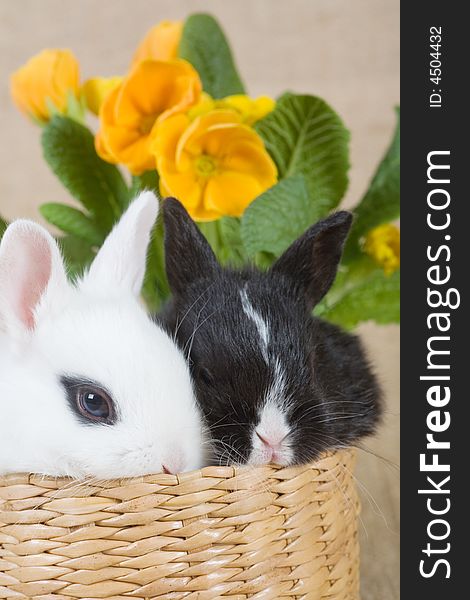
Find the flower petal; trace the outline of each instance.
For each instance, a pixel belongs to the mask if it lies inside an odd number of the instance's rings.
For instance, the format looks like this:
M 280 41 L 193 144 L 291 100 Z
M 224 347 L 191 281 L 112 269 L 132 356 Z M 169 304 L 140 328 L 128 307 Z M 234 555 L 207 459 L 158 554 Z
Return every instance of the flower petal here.
M 363 246 L 364 251 L 379 265 L 383 268 L 386 275 L 390 275 L 398 269 L 400 265 L 400 231 L 395 225 L 388 223 L 379 226 L 368 232 L 365 238 Z
M 165 62 L 152 60 L 145 60 L 135 66 L 128 77 L 124 80 L 120 100 L 116 108 L 116 119 L 123 123 L 134 125 L 141 122 L 143 117 L 153 116 L 155 120 L 163 113 L 169 111 L 184 110 L 198 100 L 201 89 L 201 83 L 198 75 L 194 68 L 186 61 L 178 60 Z
M 52 99 L 54 103 L 60 110 L 65 110 L 67 103 L 67 97 L 69 92 L 78 97 L 79 87 L 79 68 L 78 63 L 70 50 L 64 50 L 55 55 L 55 61 L 52 84 L 53 92 Z
M 159 163 L 158 168 L 160 175 L 161 184 L 168 194 L 176 197 L 184 204 L 188 211 L 194 211 L 198 209 L 202 201 L 203 185 L 197 178 L 194 172 L 181 173 L 171 168 L 171 165 L 166 164 L 163 158 Z
M 275 101 L 271 98 L 267 96 L 261 96 L 255 99 L 254 99 L 242 94 L 225 97 L 219 101 L 219 106 L 222 107 L 235 109 L 239 112 L 244 123 L 251 125 L 273 111 L 275 106 Z
M 179 21 L 170 21 L 166 20 L 159 23 L 149 30 L 137 48 L 134 55 L 132 63 L 134 65 L 142 60 L 151 59 L 163 61 L 171 60 L 177 58 L 178 52 L 178 48 L 182 33 L 183 26 L 183 22 Z
M 157 160 L 161 157 L 172 157 L 174 162 L 175 159 L 179 140 L 190 122 L 188 117 L 184 114 L 180 113 L 163 120 L 157 122 L 152 132 L 151 150 Z
M 62 111 L 66 108 L 69 92 L 77 95 L 79 82 L 79 65 L 71 50 L 47 49 L 34 56 L 11 76 L 10 83 L 11 94 L 14 102 L 21 111 L 42 121 L 48 120 L 50 116 L 47 102 L 52 102 L 57 110 Z
M 95 149 L 98 155 L 104 160 L 110 163 L 114 163 L 118 162 L 114 156 L 110 151 L 107 145 L 102 132 L 98 132 L 95 137 Z
M 236 144 L 229 148 L 223 159 L 222 168 L 231 171 L 247 174 L 257 178 L 263 186 L 269 187 L 275 184 L 277 180 L 277 169 L 274 162 L 264 148 L 251 140 L 241 140 Z
M 165 121 L 173 112 L 177 113 L 196 101 L 199 97 L 201 84 L 198 75 L 190 64 L 182 60 L 167 62 L 147 60 L 138 64 L 124 81 L 108 93 L 100 108 L 100 138 L 96 146 L 102 157 L 114 157 L 114 162 L 123 162 L 133 174 L 138 174 L 145 170 L 154 168 L 155 162 L 154 140 L 159 123 Z
M 265 189 L 256 178 L 250 175 L 242 174 L 235 172 L 224 172 L 210 179 L 206 187 L 204 195 L 204 205 L 207 210 L 217 212 L 219 216 L 224 215 L 239 217 L 243 214 L 248 205 Z
M 240 126 L 240 117 L 233 111 L 215 110 L 196 118 L 187 128 L 182 135 L 178 145 L 176 156 L 176 162 L 179 163 L 182 159 L 182 153 L 183 151 L 195 157 L 203 154 L 207 154 L 214 157 L 222 155 L 225 150 L 225 145 L 230 138 L 229 136 L 234 133 L 234 127 Z M 230 134 L 226 135 L 228 130 L 230 130 Z
M 96 115 L 98 115 L 102 104 L 109 93 L 120 85 L 123 79 L 122 77 L 117 76 L 115 77 L 105 78 L 99 77 L 88 79 L 83 85 L 81 89 L 85 99 L 86 104 L 89 110 Z

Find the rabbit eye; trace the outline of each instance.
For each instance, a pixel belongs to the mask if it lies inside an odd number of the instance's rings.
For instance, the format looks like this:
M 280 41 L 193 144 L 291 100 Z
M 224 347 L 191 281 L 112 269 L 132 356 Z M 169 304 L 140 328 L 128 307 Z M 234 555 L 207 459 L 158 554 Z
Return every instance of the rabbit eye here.
M 116 423 L 117 419 L 117 415 L 115 405 L 109 393 L 98 384 L 80 377 L 62 376 L 61 382 L 65 390 L 68 403 L 77 418 L 84 424 L 90 425 L 94 423 L 111 425 Z
M 213 386 L 214 384 L 214 379 L 211 373 L 208 369 L 201 367 L 197 370 L 197 375 L 202 382 L 206 385 L 209 386 Z
M 109 422 L 111 416 L 113 411 L 112 402 L 108 396 L 102 391 L 98 391 L 92 388 L 85 388 L 77 392 L 77 406 L 81 414 L 91 420 L 102 422 Z

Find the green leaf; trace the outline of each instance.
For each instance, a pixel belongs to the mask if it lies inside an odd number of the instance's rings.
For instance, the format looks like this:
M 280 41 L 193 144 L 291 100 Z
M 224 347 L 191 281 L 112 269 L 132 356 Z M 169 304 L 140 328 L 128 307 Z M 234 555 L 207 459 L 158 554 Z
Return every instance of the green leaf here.
M 200 230 L 208 242 L 215 254 L 218 259 L 220 259 L 220 251 L 222 243 L 220 229 L 218 225 L 218 221 L 214 220 L 212 221 L 199 222 L 198 226 Z
M 221 241 L 220 257 L 223 264 L 229 264 L 232 266 L 240 266 L 244 264 L 247 258 L 241 234 L 241 221 L 239 218 L 231 217 L 223 217 L 217 222 L 219 229 Z
M 278 100 L 275 110 L 253 126 L 264 140 L 267 149 L 278 167 L 280 179 L 300 174 L 304 176 L 311 202 L 314 207 L 314 221 L 323 216 L 340 202 L 348 186 L 349 152 L 349 133 L 340 118 L 331 107 L 318 97 L 286 93 Z
M 146 190 L 150 190 L 154 192 L 158 195 L 159 191 L 159 178 L 157 170 L 149 170 L 140 175 L 132 177 L 132 182 L 130 192 L 129 194 L 131 199 L 138 195 L 141 191 Z
M 354 210 L 356 217 L 349 239 L 346 251 L 348 257 L 358 250 L 358 242 L 363 235 L 373 228 L 381 224 L 386 223 L 397 218 L 400 213 L 400 116 L 399 109 L 397 109 L 397 123 L 392 141 L 373 178 L 368 190 L 359 204 Z
M 348 329 L 355 327 L 359 322 L 372 320 L 380 324 L 398 323 L 400 319 L 400 275 L 399 271 L 390 276 L 385 276 L 382 270 L 375 270 L 370 276 L 354 287 L 329 308 L 321 312 L 321 317 L 331 321 Z
M 316 209 L 310 199 L 305 178 L 301 175 L 295 175 L 282 180 L 262 194 L 249 205 L 242 218 L 241 236 L 247 253 L 251 258 L 260 252 L 267 252 L 277 257 L 314 222 L 317 216 Z
M 165 300 L 167 300 L 170 294 L 169 285 L 166 277 L 164 257 L 164 243 L 163 220 L 159 218 L 156 225 L 153 230 L 148 252 L 146 274 L 142 294 L 146 303 L 147 307 L 150 312 L 155 312 L 160 309 Z
M 179 47 L 179 56 L 191 63 L 198 72 L 202 81 L 204 91 L 214 98 L 220 98 L 230 95 L 244 93 L 244 86 L 236 69 L 229 45 L 223 32 L 216 20 L 209 14 L 195 14 L 188 17 L 185 23 Z
M 8 225 L 6 221 L 1 217 L 0 218 L 0 238 L 1 238 Z
M 57 239 L 58 242 L 65 259 L 68 269 L 69 276 L 73 278 L 81 276 L 86 268 L 90 265 L 95 255 L 89 244 L 82 240 L 71 235 Z
M 45 159 L 55 174 L 72 195 L 76 199 L 85 207 L 94 218 L 97 225 L 103 233 L 107 233 L 129 203 L 129 192 L 122 176 L 117 168 L 99 158 L 95 150 L 93 135 L 87 128 L 71 119 L 63 116 L 54 116 L 52 120 L 44 127 L 42 135 L 43 152 Z
M 46 203 L 39 208 L 40 212 L 47 221 L 67 234 L 71 234 L 89 243 L 89 244 L 98 246 L 102 244 L 105 236 L 90 218 L 81 211 L 75 208 L 65 205 L 53 203 Z

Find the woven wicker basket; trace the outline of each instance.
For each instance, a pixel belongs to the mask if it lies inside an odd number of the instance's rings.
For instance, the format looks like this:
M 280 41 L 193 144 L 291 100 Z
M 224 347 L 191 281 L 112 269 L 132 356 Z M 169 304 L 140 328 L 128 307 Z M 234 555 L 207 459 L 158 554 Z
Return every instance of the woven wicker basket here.
M 354 452 L 342 450 L 325 456 L 310 466 L 283 468 L 269 466 L 256 468 L 208 467 L 200 471 L 175 476 L 164 474 L 89 485 L 62 479 L 46 478 L 35 475 L 12 475 L 0 478 L 0 598 L 55 600 L 110 598 L 116 600 L 137 599 L 206 600 L 220 598 L 278 600 L 358 600 L 357 496 L 353 480 Z

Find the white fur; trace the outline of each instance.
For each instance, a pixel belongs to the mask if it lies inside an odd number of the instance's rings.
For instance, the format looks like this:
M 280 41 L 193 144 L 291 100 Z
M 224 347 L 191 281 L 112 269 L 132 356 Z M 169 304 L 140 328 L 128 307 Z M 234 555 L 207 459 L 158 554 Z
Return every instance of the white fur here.
M 254 465 L 267 464 L 271 462 L 281 465 L 289 465 L 294 457 L 293 452 L 289 444 L 289 436 L 291 429 L 286 416 L 287 400 L 285 393 L 286 388 L 285 381 L 285 376 L 279 360 L 276 359 L 273 364 L 273 382 L 267 393 L 259 413 L 259 422 L 252 434 L 251 441 L 253 446 L 247 463 Z
M 54 240 L 44 229 L 30 222 L 19 221 L 9 226 L 0 247 L 0 473 L 25 471 L 76 477 L 93 476 L 104 478 L 131 476 L 161 471 L 163 464 L 173 472 L 198 468 L 203 464 L 201 419 L 195 403 L 189 372 L 183 356 L 169 337 L 148 318 L 140 304 L 138 297 L 144 276 L 146 251 L 159 206 L 154 195 L 146 191 L 133 203 L 106 241 L 87 275 L 74 286 L 67 283 L 62 258 Z M 59 379 L 63 375 L 81 376 L 96 381 L 110 391 L 118 410 L 119 418 L 115 425 L 82 425 L 70 409 Z
M 281 465 L 286 465 L 290 464 L 293 458 L 293 452 L 288 443 L 288 437 L 291 432 L 291 429 L 287 421 L 285 414 L 279 406 L 274 403 L 270 402 L 265 404 L 261 410 L 260 419 L 259 423 L 252 435 L 252 449 L 248 460 L 248 464 L 255 465 L 267 464 L 272 462 Z
M 264 360 L 268 363 L 269 359 L 268 349 L 270 338 L 270 333 L 268 323 L 263 318 L 259 312 L 255 310 L 248 297 L 246 285 L 243 290 L 240 290 L 240 295 L 243 311 L 248 318 L 254 322 L 260 338 L 260 346 Z
M 268 390 L 259 414 L 259 423 L 251 435 L 252 447 L 247 464 L 258 465 L 272 462 L 282 465 L 288 465 L 293 460 L 293 452 L 289 445 L 288 437 L 291 432 L 285 413 L 286 402 L 284 373 L 278 359 L 269 354 L 270 333 L 269 324 L 253 306 L 248 297 L 246 285 L 240 292 L 242 307 L 245 314 L 255 325 L 258 332 L 260 348 L 266 364 L 270 365 L 273 371 L 273 382 Z

